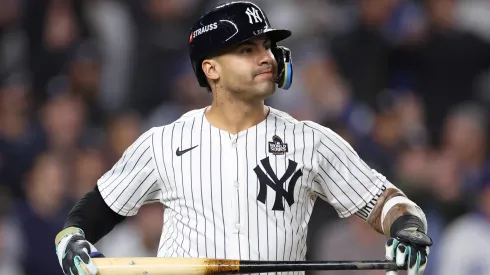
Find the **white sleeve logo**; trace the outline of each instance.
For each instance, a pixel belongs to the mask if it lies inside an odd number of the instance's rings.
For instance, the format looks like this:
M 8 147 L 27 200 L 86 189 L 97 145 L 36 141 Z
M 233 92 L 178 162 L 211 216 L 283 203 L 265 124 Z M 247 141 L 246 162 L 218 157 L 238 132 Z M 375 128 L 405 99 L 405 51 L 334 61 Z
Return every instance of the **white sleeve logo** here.
M 252 7 L 253 8 L 248 7 L 245 12 L 248 16 L 249 20 L 249 23 L 252 24 L 256 23 L 261 22 L 263 21 L 259 14 L 259 11 L 256 9 Z

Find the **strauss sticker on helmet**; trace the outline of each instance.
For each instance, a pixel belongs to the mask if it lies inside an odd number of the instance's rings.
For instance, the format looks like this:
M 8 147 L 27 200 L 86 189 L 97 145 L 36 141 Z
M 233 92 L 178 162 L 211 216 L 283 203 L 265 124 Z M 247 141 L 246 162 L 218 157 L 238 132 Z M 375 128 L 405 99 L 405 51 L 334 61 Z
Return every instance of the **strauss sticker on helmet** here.
M 217 29 L 217 22 L 215 22 L 197 29 L 193 32 L 191 34 L 190 41 L 191 41 L 198 36 L 207 32 Z

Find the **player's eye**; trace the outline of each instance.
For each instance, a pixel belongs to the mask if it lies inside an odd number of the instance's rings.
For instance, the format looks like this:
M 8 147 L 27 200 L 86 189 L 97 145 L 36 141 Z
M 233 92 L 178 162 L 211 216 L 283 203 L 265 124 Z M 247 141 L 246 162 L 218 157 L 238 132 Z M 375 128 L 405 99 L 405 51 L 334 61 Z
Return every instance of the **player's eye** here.
M 252 52 L 252 48 L 250 47 L 245 47 L 247 48 L 242 48 L 240 51 L 240 53 L 244 54 L 246 53 L 250 53 Z
M 271 49 L 271 44 L 267 44 L 263 46 L 266 47 L 264 48 L 268 50 Z

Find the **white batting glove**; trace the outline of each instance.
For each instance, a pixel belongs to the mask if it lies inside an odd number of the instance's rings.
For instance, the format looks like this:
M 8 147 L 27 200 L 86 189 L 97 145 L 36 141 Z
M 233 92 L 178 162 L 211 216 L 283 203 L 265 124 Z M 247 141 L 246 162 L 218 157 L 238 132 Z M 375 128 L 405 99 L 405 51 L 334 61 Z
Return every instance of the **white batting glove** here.
M 401 267 L 407 265 L 407 275 L 421 275 L 424 273 L 427 263 L 430 251 L 429 247 L 433 244 L 431 238 L 421 231 L 414 229 L 403 229 L 396 233 L 394 238 L 389 239 L 386 244 L 386 260 L 395 261 L 397 265 Z M 395 271 L 388 271 L 386 275 L 394 275 L 399 274 Z
M 85 239 L 84 233 L 81 229 L 73 227 L 68 227 L 57 234 L 55 244 L 56 242 L 56 253 L 64 274 L 69 275 L 96 275 L 98 271 L 96 266 L 91 259 L 91 257 L 103 257 L 92 244 Z

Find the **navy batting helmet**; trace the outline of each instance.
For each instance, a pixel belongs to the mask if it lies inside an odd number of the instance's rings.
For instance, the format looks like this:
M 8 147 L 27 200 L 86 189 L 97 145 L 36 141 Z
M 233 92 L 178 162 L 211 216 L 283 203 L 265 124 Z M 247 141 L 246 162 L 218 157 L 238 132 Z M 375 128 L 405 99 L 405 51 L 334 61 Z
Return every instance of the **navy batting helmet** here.
M 288 48 L 281 46 L 277 46 L 276 42 L 283 40 L 291 35 L 291 31 L 282 29 L 273 29 L 270 25 L 269 21 L 265 13 L 256 5 L 252 3 L 243 1 L 237 1 L 218 6 L 207 12 L 192 27 L 189 39 L 189 53 L 192 66 L 201 87 L 208 87 L 207 81 L 201 66 L 203 60 L 217 53 L 221 50 L 231 46 L 236 45 L 262 34 L 268 35 L 272 42 L 272 46 L 271 50 L 277 60 L 278 66 L 278 75 L 276 81 L 278 88 L 287 89 L 291 86 L 293 71 L 291 53 Z

